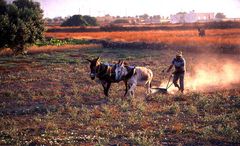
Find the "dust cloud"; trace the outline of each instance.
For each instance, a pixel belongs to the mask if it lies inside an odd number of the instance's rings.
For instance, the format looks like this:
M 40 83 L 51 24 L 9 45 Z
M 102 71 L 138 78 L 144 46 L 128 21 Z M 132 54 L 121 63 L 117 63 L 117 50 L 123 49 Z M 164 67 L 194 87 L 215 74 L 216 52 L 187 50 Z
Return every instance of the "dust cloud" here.
M 216 64 L 214 63 L 210 63 L 207 65 L 201 64 L 197 64 L 194 68 L 194 72 L 191 76 L 191 74 L 187 74 L 185 82 L 186 82 L 186 89 L 193 91 L 200 91 L 216 89 L 233 88 L 235 84 L 240 83 L 240 64 L 230 61 L 225 62 L 220 61 L 220 62 Z

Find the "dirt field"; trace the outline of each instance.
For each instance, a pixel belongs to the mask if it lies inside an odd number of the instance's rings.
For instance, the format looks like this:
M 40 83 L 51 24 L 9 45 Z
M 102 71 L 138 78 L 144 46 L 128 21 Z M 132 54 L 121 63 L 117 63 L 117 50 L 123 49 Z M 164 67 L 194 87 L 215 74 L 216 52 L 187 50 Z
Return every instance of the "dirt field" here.
M 29 145 L 27 144 L 39 145 L 43 144 L 48 145 L 112 145 L 116 144 L 137 145 L 175 145 L 179 144 L 194 145 L 236 145 L 240 144 L 239 124 L 240 118 L 240 95 L 239 82 L 231 82 L 222 88 L 218 85 L 214 85 L 209 86 L 202 84 L 210 90 L 203 91 L 190 89 L 183 95 L 176 93 L 172 95 L 155 94 L 148 97 L 145 96 L 145 89 L 142 87 L 138 87 L 136 97 L 132 99 L 127 97 L 123 97 L 124 91 L 124 87 L 123 83 L 115 84 L 111 87 L 109 98 L 105 98 L 103 94 L 103 89 L 99 83 L 90 79 L 89 74 L 89 65 L 85 58 L 91 58 L 101 55 L 102 62 L 113 62 L 122 59 L 133 65 L 147 66 L 153 70 L 154 76 L 153 85 L 157 86 L 165 82 L 169 75 L 160 72 L 171 62 L 171 58 L 175 56 L 175 51 L 167 50 L 131 49 L 84 48 L 77 50 L 68 50 L 64 52 L 54 52 L 34 54 L 25 56 L 11 57 L 1 57 L 0 60 L 0 98 L 0 145 Z M 239 64 L 239 55 L 222 55 L 218 57 L 204 54 L 200 55 L 186 52 L 183 52 L 187 62 L 188 73 L 194 73 L 194 67 L 199 60 L 205 60 L 209 58 L 221 59 L 230 58 L 235 63 Z M 240 81 L 235 75 L 236 81 Z M 186 85 L 190 83 L 186 79 Z

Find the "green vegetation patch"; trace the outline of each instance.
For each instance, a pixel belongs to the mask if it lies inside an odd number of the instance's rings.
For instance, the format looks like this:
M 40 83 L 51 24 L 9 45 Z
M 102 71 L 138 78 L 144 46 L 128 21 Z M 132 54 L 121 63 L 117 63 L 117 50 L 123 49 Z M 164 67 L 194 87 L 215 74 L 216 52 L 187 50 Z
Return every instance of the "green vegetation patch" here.
M 34 44 L 37 46 L 45 46 L 49 45 L 54 46 L 61 46 L 69 44 L 72 45 L 78 45 L 85 44 L 89 44 L 89 42 L 87 40 L 83 39 L 80 40 L 76 39 L 64 39 L 62 40 L 54 38 L 49 39 L 51 40 L 38 41 Z

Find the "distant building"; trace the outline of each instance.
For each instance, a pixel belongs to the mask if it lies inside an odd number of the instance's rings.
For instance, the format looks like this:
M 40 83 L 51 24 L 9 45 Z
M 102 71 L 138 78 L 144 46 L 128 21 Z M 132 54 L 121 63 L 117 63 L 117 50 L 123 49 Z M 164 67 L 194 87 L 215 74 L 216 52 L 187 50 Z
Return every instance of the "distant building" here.
M 195 11 L 192 11 L 188 13 L 184 12 L 181 12 L 174 15 L 171 15 L 170 18 L 170 22 L 173 23 L 187 23 L 202 22 L 206 22 L 213 21 L 214 19 L 214 13 L 195 13 Z
M 128 23 L 124 23 L 120 24 L 119 22 L 119 25 L 134 25 L 151 24 L 158 24 L 169 23 L 170 21 L 171 20 L 167 17 L 168 18 L 160 17 L 160 15 L 150 16 L 149 17 L 146 13 L 146 15 L 143 15 L 134 17 L 128 16 L 129 17 L 124 17 L 116 16 L 118 17 L 108 15 L 96 17 L 97 21 L 100 26 L 107 26 L 113 24 L 114 21 L 122 19 L 123 20 L 128 20 Z M 116 25 L 115 23 L 114 25 Z

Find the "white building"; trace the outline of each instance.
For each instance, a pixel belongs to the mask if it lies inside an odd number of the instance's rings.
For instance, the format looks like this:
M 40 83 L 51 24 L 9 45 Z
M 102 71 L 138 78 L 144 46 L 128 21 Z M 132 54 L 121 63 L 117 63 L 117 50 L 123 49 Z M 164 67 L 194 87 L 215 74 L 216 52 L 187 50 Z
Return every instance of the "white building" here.
M 170 22 L 173 23 L 187 23 L 202 22 L 208 22 L 214 20 L 214 13 L 196 13 L 193 11 L 192 11 L 188 13 L 182 12 L 178 13 L 174 15 L 171 15 L 170 18 Z

